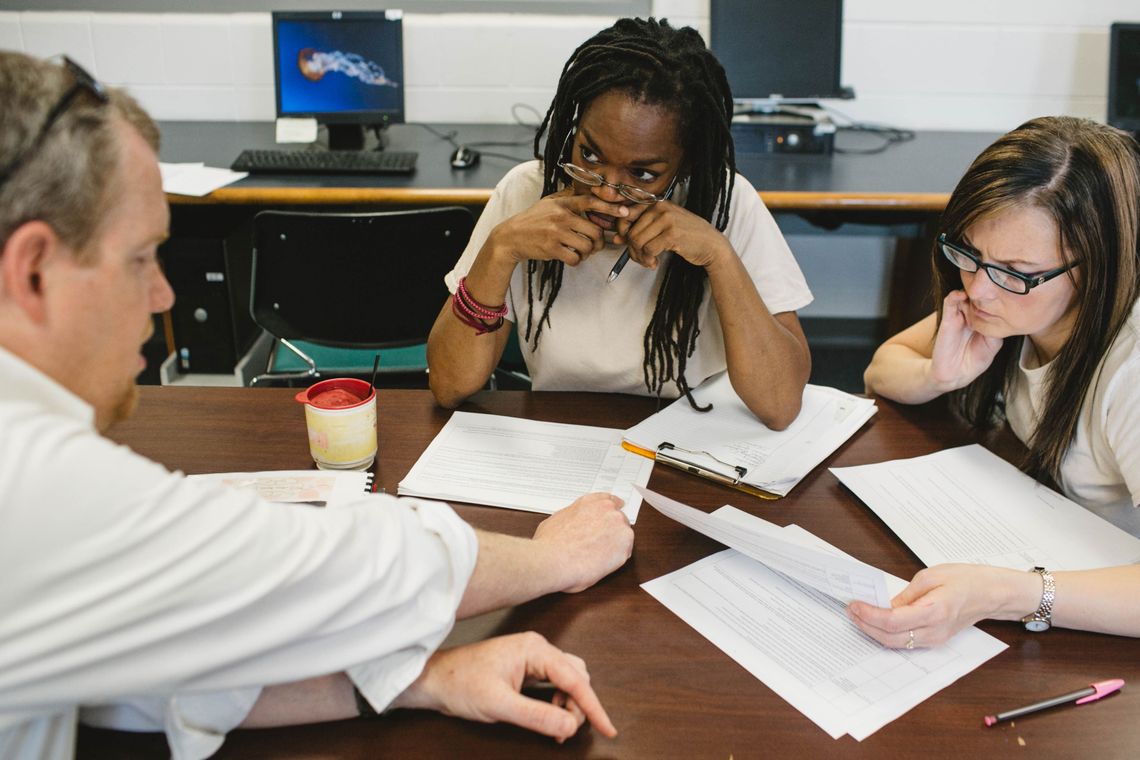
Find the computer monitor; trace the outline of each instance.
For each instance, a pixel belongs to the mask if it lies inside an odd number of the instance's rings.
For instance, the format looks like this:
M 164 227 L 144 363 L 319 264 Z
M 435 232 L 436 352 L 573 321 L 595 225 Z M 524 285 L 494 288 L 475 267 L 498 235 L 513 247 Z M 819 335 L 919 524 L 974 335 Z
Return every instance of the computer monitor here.
M 765 101 L 811 101 L 822 98 L 851 98 L 854 94 L 840 83 L 843 0 L 712 0 L 710 9 L 711 49 L 725 68 L 734 99 L 743 104 Z
M 311 117 L 328 126 L 330 149 L 360 149 L 364 145 L 364 127 L 386 127 L 389 123 L 404 123 L 404 77 L 401 10 L 370 12 L 331 11 L 323 12 L 274 12 L 272 16 L 277 116 L 282 117 Z
M 1110 25 L 1110 53 L 1108 99 L 1108 124 L 1140 135 L 1140 23 L 1118 23 Z

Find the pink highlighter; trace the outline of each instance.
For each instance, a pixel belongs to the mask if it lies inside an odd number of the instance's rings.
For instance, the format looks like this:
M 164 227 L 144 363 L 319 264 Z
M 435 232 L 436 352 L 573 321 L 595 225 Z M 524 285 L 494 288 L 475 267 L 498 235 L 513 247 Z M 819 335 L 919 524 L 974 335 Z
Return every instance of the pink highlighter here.
M 1070 693 L 994 715 L 988 715 L 984 717 L 985 726 L 990 726 L 1028 714 L 1073 702 L 1078 705 L 1089 703 L 1116 692 L 1122 689 L 1124 685 L 1124 679 L 1111 679 L 1091 684 L 1089 687 Z

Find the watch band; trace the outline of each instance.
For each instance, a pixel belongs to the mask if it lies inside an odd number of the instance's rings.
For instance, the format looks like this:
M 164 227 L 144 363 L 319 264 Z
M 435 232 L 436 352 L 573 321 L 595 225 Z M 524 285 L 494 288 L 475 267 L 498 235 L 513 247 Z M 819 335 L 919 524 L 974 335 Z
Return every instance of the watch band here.
M 1041 632 L 1048 630 L 1052 624 L 1052 615 L 1056 592 L 1055 580 L 1051 573 L 1043 567 L 1035 567 L 1031 570 L 1040 575 L 1042 582 L 1042 595 L 1038 610 L 1021 619 L 1028 631 Z

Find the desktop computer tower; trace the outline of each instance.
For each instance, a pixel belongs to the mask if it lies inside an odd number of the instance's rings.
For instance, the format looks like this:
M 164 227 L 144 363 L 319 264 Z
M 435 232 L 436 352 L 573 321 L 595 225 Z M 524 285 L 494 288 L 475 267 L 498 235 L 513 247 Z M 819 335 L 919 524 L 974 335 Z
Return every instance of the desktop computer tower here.
M 178 369 L 182 373 L 232 373 L 237 362 L 249 348 L 259 331 L 249 314 L 252 251 L 248 240 L 172 237 L 160 247 L 159 254 L 176 299 L 170 315 Z

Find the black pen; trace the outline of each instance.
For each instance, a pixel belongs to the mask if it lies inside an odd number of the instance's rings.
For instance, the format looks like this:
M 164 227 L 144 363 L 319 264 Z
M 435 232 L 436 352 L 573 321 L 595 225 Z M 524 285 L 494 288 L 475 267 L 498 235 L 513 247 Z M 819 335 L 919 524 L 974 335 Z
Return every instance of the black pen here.
M 613 266 L 606 280 L 607 284 L 613 282 L 619 275 L 630 258 L 629 253 L 629 249 L 627 246 L 621 254 Z
M 1091 684 L 1089 687 L 1070 693 L 994 715 L 988 715 L 984 717 L 985 726 L 990 726 L 1031 713 L 1074 702 L 1079 705 L 1091 702 L 1113 693 L 1123 688 L 1124 684 L 1124 679 L 1111 679 Z

